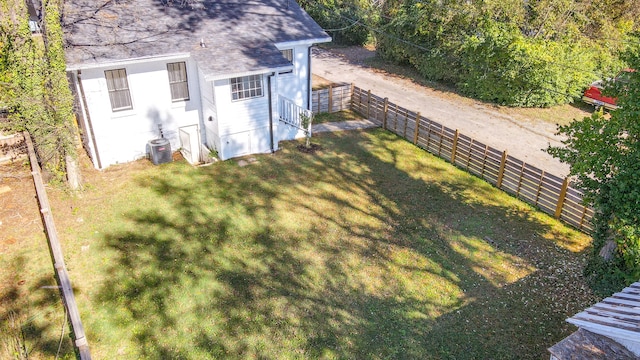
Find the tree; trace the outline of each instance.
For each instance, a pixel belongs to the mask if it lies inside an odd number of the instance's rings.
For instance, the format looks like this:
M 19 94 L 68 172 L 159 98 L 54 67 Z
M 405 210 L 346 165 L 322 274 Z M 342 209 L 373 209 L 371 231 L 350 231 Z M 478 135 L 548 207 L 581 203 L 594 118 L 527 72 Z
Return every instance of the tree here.
M 548 152 L 571 166 L 570 174 L 576 177 L 578 186 L 585 191 L 586 201 L 590 202 L 597 211 L 595 218 L 594 249 L 587 272 L 594 285 L 603 295 L 618 290 L 624 285 L 640 279 L 640 72 L 630 72 L 627 81 L 611 83 L 607 90 L 609 95 L 617 96 L 620 108 L 612 112 L 609 119 L 598 112 L 584 119 L 559 128 L 559 134 L 567 136 L 563 147 L 549 147 Z M 626 51 L 623 57 L 632 68 L 640 69 L 640 47 L 637 41 Z M 608 261 L 602 258 L 604 248 L 608 248 L 607 244 L 614 244 L 613 260 Z
M 523 2 L 516 0 L 444 0 L 438 1 L 386 0 L 382 9 L 379 26 L 384 31 L 376 31 L 378 53 L 387 59 L 412 65 L 427 79 L 449 83 L 468 95 L 484 100 L 511 106 L 545 107 L 570 102 L 579 97 L 584 87 L 604 74 L 611 75 L 622 65 L 617 56 L 631 31 L 639 29 L 637 0 L 613 0 L 591 1 L 563 0 L 532 0 Z M 604 1 L 607 12 L 602 12 Z
M 0 63 L 0 78 L 2 89 L 0 101 L 7 109 L 9 114 L 9 122 L 1 125 L 4 131 L 28 131 L 33 138 L 39 161 L 45 171 L 52 175 L 54 179 L 63 180 L 67 177 L 72 188 L 79 186 L 78 174 L 74 172 L 76 159 L 76 129 L 74 124 L 73 100 L 66 76 L 60 19 L 60 0 L 43 1 L 43 36 L 31 34 L 25 0 L 0 0 L 0 48 L 2 56 Z
M 376 13 L 372 10 L 375 8 L 375 4 L 369 1 L 359 0 L 302 0 L 299 3 L 309 14 L 322 27 L 331 35 L 334 42 L 339 44 L 350 45 L 363 45 L 369 39 L 369 30 L 367 25 L 372 21 L 372 16 Z

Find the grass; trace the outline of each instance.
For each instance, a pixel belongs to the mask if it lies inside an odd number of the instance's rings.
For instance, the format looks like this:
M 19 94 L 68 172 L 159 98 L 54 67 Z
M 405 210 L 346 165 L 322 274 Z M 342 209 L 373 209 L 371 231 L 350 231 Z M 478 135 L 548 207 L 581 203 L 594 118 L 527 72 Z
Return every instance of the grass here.
M 313 137 L 324 149 L 313 155 L 297 152 L 295 142 L 285 143 L 276 155 L 255 156 L 257 160 L 244 168 L 231 160 L 198 169 L 180 161 L 155 167 L 145 161 L 113 167 L 99 173 L 84 169 L 88 188 L 76 197 L 54 189 L 50 195 L 70 274 L 94 358 L 202 359 L 207 358 L 305 358 L 534 359 L 549 358 L 545 349 L 574 331 L 564 320 L 595 301 L 581 276 L 589 238 L 565 226 L 381 129 L 364 132 L 343 132 Z
M 332 113 L 322 113 L 315 115 L 313 119 L 313 123 L 316 124 L 334 122 L 340 122 L 354 120 L 360 120 L 364 118 L 352 110 L 343 110 L 338 112 Z
M 327 88 L 334 83 L 326 79 L 314 74 L 312 74 L 312 90 L 319 90 Z

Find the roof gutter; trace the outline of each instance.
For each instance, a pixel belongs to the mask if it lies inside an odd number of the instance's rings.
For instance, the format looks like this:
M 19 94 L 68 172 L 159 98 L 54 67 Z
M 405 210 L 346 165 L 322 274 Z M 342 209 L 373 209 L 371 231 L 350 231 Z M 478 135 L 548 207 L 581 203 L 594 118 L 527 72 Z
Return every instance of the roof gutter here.
M 310 45 L 318 43 L 324 43 L 331 42 L 332 38 L 329 36 L 325 37 L 319 38 L 312 38 L 308 39 L 291 41 L 277 42 L 275 43 L 276 47 L 281 48 L 304 45 Z
M 307 102 L 307 109 L 311 111 L 312 111 L 312 101 L 313 91 L 312 87 L 313 82 L 312 77 L 312 48 L 311 46 L 306 50 L 308 50 L 307 67 L 307 80 L 308 82 L 307 87 L 308 91 Z
M 245 71 L 241 72 L 229 73 L 209 75 L 205 75 L 204 77 L 206 81 L 210 81 L 226 79 L 241 77 L 255 75 L 259 75 L 264 74 L 270 72 L 281 72 L 286 71 L 293 70 L 293 65 L 288 65 L 275 68 L 266 68 L 254 70 Z
M 75 64 L 67 65 L 67 71 L 86 70 L 100 68 L 120 66 L 144 63 L 148 62 L 149 60 L 160 61 L 168 61 L 188 58 L 192 55 L 189 53 L 178 53 L 174 54 L 159 56 L 150 56 L 131 59 L 121 60 L 116 60 L 108 62 L 104 62 L 91 64 Z

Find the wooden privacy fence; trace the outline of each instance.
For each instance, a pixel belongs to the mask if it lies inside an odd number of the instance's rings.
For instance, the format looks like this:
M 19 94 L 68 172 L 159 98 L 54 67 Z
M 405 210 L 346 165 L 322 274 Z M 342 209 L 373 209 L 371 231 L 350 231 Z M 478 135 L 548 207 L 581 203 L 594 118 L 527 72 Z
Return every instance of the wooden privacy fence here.
M 445 126 L 421 116 L 419 112 L 414 112 L 389 102 L 388 98 L 382 98 L 360 88 L 352 86 L 351 109 L 363 115 L 368 119 L 381 123 L 383 128 L 400 136 L 427 151 L 449 161 L 459 167 L 482 178 L 498 188 L 524 201 L 586 233 L 593 231 L 591 220 L 595 210 L 582 204 L 583 194 L 580 190 L 571 187 L 567 178 L 561 178 L 537 168 L 509 155 L 506 151 L 501 151 L 484 144 Z
M 351 109 L 352 85 L 347 84 L 337 86 L 331 85 L 328 88 L 312 91 L 312 108 L 313 114 L 322 113 L 330 113 L 348 109 Z

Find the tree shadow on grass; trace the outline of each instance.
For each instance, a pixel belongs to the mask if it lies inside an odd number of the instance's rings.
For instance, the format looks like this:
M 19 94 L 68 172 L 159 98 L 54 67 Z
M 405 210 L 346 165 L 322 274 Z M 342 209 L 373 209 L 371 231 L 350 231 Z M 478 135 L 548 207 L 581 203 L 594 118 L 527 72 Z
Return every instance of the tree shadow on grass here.
M 73 344 L 68 334 L 69 330 L 59 291 L 55 279 L 51 276 L 44 275 L 34 278 L 25 274 L 26 260 L 24 256 L 19 255 L 11 259 L 3 287 L 3 292 L 0 296 L 0 358 L 58 357 L 62 359 L 75 357 Z
M 581 264 L 577 255 L 546 239 L 557 231 L 526 207 L 494 198 L 490 186 L 451 170 L 444 162 L 424 161 L 424 156 L 395 136 L 379 131 L 325 134 L 316 138 L 324 150 L 314 155 L 298 153 L 293 142 L 276 155 L 259 157 L 257 163 L 241 168 L 231 161 L 198 170 L 175 163 L 138 177 L 137 186 L 150 192 L 153 198 L 125 214 L 127 229 L 107 234 L 104 245 L 116 255 L 111 259 L 110 276 L 96 300 L 115 310 L 111 322 L 123 334 L 133 334 L 125 341 L 133 347 L 128 355 L 155 358 L 494 358 L 541 358 L 546 348 L 568 333 L 561 323 L 569 312 L 586 305 L 581 297 L 551 300 L 545 290 L 567 287 L 580 279 L 574 273 Z M 531 336 L 531 330 L 543 328 L 545 332 Z M 469 192 L 469 187 L 480 187 L 478 192 Z

